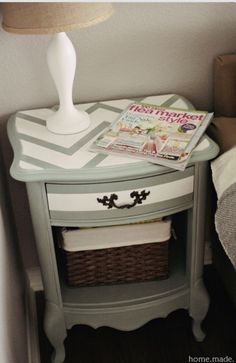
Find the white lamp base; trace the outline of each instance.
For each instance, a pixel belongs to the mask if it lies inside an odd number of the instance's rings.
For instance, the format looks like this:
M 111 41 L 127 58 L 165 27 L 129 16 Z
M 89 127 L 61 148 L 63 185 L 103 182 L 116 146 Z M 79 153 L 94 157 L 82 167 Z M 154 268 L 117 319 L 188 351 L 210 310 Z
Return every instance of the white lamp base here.
M 80 132 L 88 128 L 90 124 L 90 119 L 88 114 L 84 111 L 77 110 L 74 106 L 69 112 L 67 109 L 65 113 L 62 109 L 57 111 L 53 115 L 47 118 L 46 123 L 47 129 L 52 132 L 58 134 L 62 134 L 66 135 L 73 134 Z
M 66 135 L 80 132 L 88 128 L 90 123 L 89 115 L 86 112 L 76 109 L 72 100 L 72 91 L 76 65 L 76 55 L 74 47 L 70 40 L 64 32 L 54 34 L 48 48 L 47 54 L 47 58 L 49 69 L 59 95 L 59 109 L 51 116 L 46 121 L 46 125 L 49 131 L 58 134 L 62 134 Z

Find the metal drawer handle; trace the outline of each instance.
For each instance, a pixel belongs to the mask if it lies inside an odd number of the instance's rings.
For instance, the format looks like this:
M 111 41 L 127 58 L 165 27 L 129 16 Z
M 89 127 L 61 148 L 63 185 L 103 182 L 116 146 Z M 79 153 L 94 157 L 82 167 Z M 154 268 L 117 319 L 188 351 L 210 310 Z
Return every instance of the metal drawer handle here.
M 129 209 L 133 207 L 137 204 L 142 204 L 142 201 L 147 199 L 146 198 L 150 193 L 150 191 L 147 191 L 143 190 L 139 193 L 138 191 L 134 191 L 130 193 L 130 197 L 135 200 L 130 204 L 128 204 L 118 205 L 114 202 L 118 200 L 118 198 L 117 194 L 111 194 L 110 197 L 106 196 L 103 196 L 103 198 L 97 198 L 97 201 L 105 206 L 107 206 L 107 209 L 115 208 L 120 209 Z

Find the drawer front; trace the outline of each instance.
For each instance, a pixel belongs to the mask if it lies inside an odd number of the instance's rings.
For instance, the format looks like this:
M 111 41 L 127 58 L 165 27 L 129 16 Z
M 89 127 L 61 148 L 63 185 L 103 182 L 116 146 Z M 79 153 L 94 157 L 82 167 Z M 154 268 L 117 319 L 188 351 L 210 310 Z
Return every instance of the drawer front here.
M 147 219 L 167 214 L 179 208 L 190 205 L 193 199 L 194 177 L 194 167 L 190 167 L 183 171 L 175 171 L 156 176 L 127 181 L 96 184 L 46 184 L 46 188 L 50 217 L 53 224 L 61 225 L 65 224 L 92 225 L 96 225 L 117 224 L 134 219 Z

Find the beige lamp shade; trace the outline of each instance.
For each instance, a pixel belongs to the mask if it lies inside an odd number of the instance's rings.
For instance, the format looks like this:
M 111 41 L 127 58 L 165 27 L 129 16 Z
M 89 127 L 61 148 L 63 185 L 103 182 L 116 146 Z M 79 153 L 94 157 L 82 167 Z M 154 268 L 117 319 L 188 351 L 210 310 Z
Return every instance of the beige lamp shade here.
M 2 13 L 2 28 L 8 32 L 19 34 L 43 34 L 54 33 L 49 44 L 47 52 L 47 60 L 50 72 L 55 84 L 59 98 L 59 108 L 46 118 L 46 126 L 49 131 L 57 134 L 66 135 L 77 133 L 85 130 L 90 124 L 90 119 L 88 113 L 75 107 L 73 103 L 72 93 L 76 67 L 76 53 L 72 43 L 66 34 L 67 31 L 79 28 L 91 26 L 106 20 L 113 12 L 113 8 L 111 4 L 107 3 L 75 3 L 59 2 L 55 3 L 51 2 L 46 3 L 42 2 L 13 2 L 0 3 L 0 9 Z
M 5 31 L 20 34 L 41 34 L 65 32 L 73 29 L 85 27 L 93 25 L 106 20 L 113 12 L 113 6 L 109 3 L 34 3 L 14 3 L 1 3 L 0 7 L 3 17 L 2 26 Z

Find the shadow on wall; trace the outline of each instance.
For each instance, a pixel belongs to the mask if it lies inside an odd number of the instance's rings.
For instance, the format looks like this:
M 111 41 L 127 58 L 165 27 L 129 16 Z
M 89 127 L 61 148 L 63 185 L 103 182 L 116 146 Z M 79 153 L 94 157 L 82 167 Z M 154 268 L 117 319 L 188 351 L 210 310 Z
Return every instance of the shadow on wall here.
M 9 210 L 9 202 L 6 197 L 6 189 L 2 174 L 0 174 L 0 322 L 0 343 L 1 361 L 18 363 L 27 362 L 27 342 L 26 337 L 25 306 L 22 263 L 19 259 L 19 249 L 16 241 L 15 230 L 14 226 L 10 225 L 11 217 L 11 213 Z M 2 160 L 0 157 L 0 165 L 2 171 Z
M 6 122 L 0 125 L 0 149 L 2 153 L 2 163 L 3 167 L 1 169 L 3 173 L 5 169 L 5 176 L 7 188 L 5 192 L 7 196 L 7 203 L 10 209 L 12 205 L 12 215 L 8 222 L 10 227 L 13 231 L 16 227 L 15 233 L 17 237 L 19 252 L 21 259 L 25 268 L 29 268 L 38 265 L 38 260 L 36 251 L 34 235 L 31 220 L 25 184 L 17 181 L 12 178 L 9 171 L 13 158 L 13 152 L 7 136 L 6 126 Z

